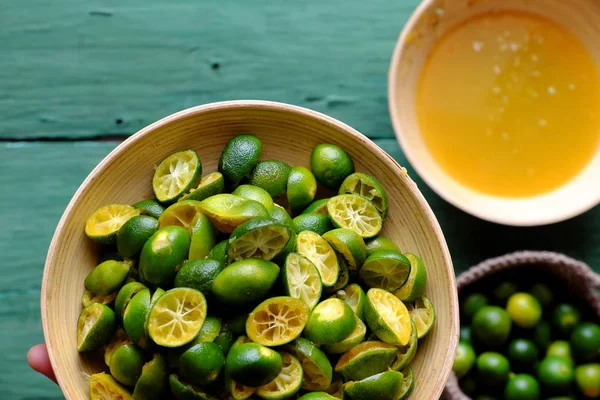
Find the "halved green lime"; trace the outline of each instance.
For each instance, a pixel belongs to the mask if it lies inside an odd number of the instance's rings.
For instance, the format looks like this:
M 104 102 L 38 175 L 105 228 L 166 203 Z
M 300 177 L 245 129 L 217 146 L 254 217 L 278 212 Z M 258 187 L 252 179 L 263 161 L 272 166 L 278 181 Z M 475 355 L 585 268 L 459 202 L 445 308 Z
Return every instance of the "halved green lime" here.
M 292 355 L 286 352 L 280 352 L 283 359 L 283 368 L 277 377 L 272 381 L 256 389 L 256 394 L 263 399 L 275 400 L 279 400 L 288 398 L 300 390 L 301 385 L 303 378 L 303 369 L 298 359 Z
M 311 231 L 322 235 L 334 228 L 330 219 L 327 215 L 316 213 L 304 213 L 297 216 L 293 219 L 293 225 L 297 234 L 303 231 Z
M 396 346 L 379 341 L 366 341 L 355 346 L 341 356 L 335 367 L 335 371 L 341 374 L 345 380 L 360 380 L 368 377 L 388 370 L 392 364 L 396 357 Z
M 402 301 L 413 301 L 422 296 L 426 287 L 427 277 L 427 272 L 423 261 L 416 255 L 409 253 L 405 253 L 404 255 L 410 262 L 411 266 L 410 273 L 407 280 L 401 288 L 392 293 Z
M 352 309 L 358 318 L 363 319 L 364 317 L 364 308 L 366 301 L 366 295 L 360 285 L 354 283 L 347 286 L 343 289 L 338 291 L 335 296 L 345 301 Z
M 179 201 L 191 200 L 200 201 L 217 194 L 223 193 L 225 188 L 225 184 L 223 176 L 220 172 L 213 172 L 209 174 L 202 177 L 198 185 L 195 189 L 192 189 L 186 194 L 179 199 Z
M 295 251 L 296 243 L 296 233 L 294 225 L 292 219 L 285 209 L 276 203 L 272 208 L 268 210 L 270 217 L 281 223 L 290 230 L 291 234 L 290 238 L 288 242 L 284 248 L 273 260 L 280 265 L 284 263 L 286 258 L 288 254 Z
M 215 260 L 209 258 L 205 259 L 195 260 L 185 262 L 177 273 L 174 282 L 174 287 L 186 287 L 195 289 L 201 292 L 206 296 L 211 295 L 211 291 L 214 281 L 223 268 L 222 264 Z
M 431 329 L 435 321 L 436 317 L 435 309 L 430 299 L 425 296 L 423 296 L 413 302 L 406 303 L 406 307 L 408 310 L 411 318 L 416 326 L 418 338 L 420 339 L 427 335 Z
M 249 175 L 251 171 L 257 163 L 262 147 L 261 141 L 256 136 L 246 134 L 244 135 L 238 135 L 229 140 L 225 146 L 218 163 L 218 169 L 223 175 L 226 186 L 232 188 L 238 185 L 241 180 Z
M 389 291 L 395 291 L 402 287 L 406 282 L 410 274 L 411 266 L 410 260 L 398 252 L 386 250 L 382 250 L 372 254 L 367 258 L 360 271 L 360 276 L 367 285 L 372 288 L 380 288 Z
M 325 293 L 333 293 L 343 289 L 347 286 L 350 281 L 350 270 L 348 264 L 346 260 L 343 256 L 338 253 L 336 253 L 338 259 L 338 263 L 340 272 L 339 271 L 338 279 L 334 285 L 325 289 Z
M 346 177 L 354 172 L 354 165 L 348 153 L 338 146 L 333 144 L 327 144 L 324 143 L 316 145 L 311 153 L 310 164 L 315 177 L 319 183 L 332 190 L 337 190 Z
M 403 378 L 399 396 L 396 400 L 404 400 L 409 398 L 413 391 L 415 382 L 414 375 L 412 368 L 408 365 L 402 369 Z
M 89 273 L 85 279 L 85 287 L 96 295 L 103 296 L 107 296 L 119 290 L 127 278 L 130 268 L 126 263 L 110 260 L 104 262 L 97 266 Z
M 271 218 L 254 218 L 238 226 L 232 233 L 229 240 L 228 255 L 230 260 L 239 260 L 249 258 L 259 258 L 267 260 L 272 259 L 281 252 L 290 239 L 291 233 L 289 229 L 279 222 Z
M 133 203 L 133 207 L 139 210 L 141 215 L 147 215 L 159 219 L 165 209 L 159 202 L 153 199 L 145 199 L 147 200 L 142 200 L 134 204 Z
M 318 234 L 311 231 L 303 231 L 297 234 L 296 245 L 298 253 L 309 259 L 315 266 L 318 270 L 324 287 L 328 287 L 333 286 L 337 281 L 339 274 L 339 266 L 337 257 L 334 251 L 327 241 Z
M 269 261 L 261 259 L 244 259 L 233 263 L 219 273 L 213 282 L 212 287 L 212 294 L 219 300 L 226 304 L 233 305 L 239 305 L 251 303 L 259 301 L 265 298 L 278 277 L 280 269 L 277 265 Z
M 96 241 L 103 244 L 110 244 L 115 242 L 118 230 L 130 219 L 140 214 L 140 210 L 131 206 L 124 204 L 111 204 L 99 208 L 90 216 L 86 222 L 85 228 L 85 232 L 87 236 Z
M 304 376 L 301 388 L 305 390 L 315 391 L 316 390 L 325 390 L 331 385 L 333 372 L 330 362 L 325 353 L 310 341 L 299 336 L 295 341 L 286 346 L 286 349 L 296 356 L 302 365 L 304 373 Z
M 84 308 L 94 303 L 98 303 L 106 305 L 110 305 L 115 299 L 117 295 L 117 292 L 114 292 L 106 296 L 100 296 L 95 294 L 89 290 L 85 290 L 82 296 L 82 304 Z
M 198 260 L 203 259 L 208 256 L 215 243 L 215 230 L 209 219 L 202 213 L 198 213 L 192 221 L 190 227 L 191 239 L 188 260 Z
M 286 192 L 288 177 L 291 169 L 289 165 L 282 161 L 278 160 L 268 160 L 264 161 L 258 162 L 249 175 L 249 180 L 250 184 L 263 188 L 274 198 Z
M 366 325 L 359 318 L 355 316 L 356 320 L 356 326 L 353 332 L 340 342 L 328 345 L 324 345 L 323 348 L 327 353 L 334 354 L 339 354 L 344 353 L 348 351 L 352 348 L 360 343 L 364 340 L 366 333 Z
M 202 210 L 200 206 L 201 202 L 192 200 L 184 200 L 171 205 L 165 210 L 159 219 L 159 228 L 163 228 L 167 226 L 179 226 L 191 231 L 192 222 L 195 221 L 198 214 L 202 214 Z
M 282 275 L 284 290 L 288 296 L 299 299 L 305 302 L 312 310 L 319 301 L 322 291 L 322 284 L 319 272 L 313 263 L 307 258 L 297 253 L 290 253 L 287 257 L 282 271 Z
M 89 384 L 90 400 L 97 400 L 118 399 L 121 400 L 133 400 L 128 390 L 123 387 L 110 375 L 103 372 L 104 373 L 92 374 L 89 379 Z
M 135 386 L 133 394 L 133 399 L 156 400 L 164 399 L 163 398 L 168 389 L 168 368 L 166 360 L 163 355 L 159 353 L 155 353 L 152 358 L 153 359 L 144 364 L 141 374 Z
M 207 392 L 206 389 L 181 381 L 181 380 L 177 374 L 171 374 L 169 377 L 169 385 L 172 393 L 177 400 L 220 400 L 220 398 L 212 395 Z
M 364 197 L 373 203 L 381 214 L 383 219 L 386 218 L 388 210 L 388 198 L 381 184 L 373 177 L 363 173 L 355 172 L 347 177 L 342 183 L 339 189 L 339 194 L 354 194 Z
M 97 349 L 109 343 L 115 333 L 117 328 L 116 319 L 113 311 L 108 306 L 98 303 L 94 303 L 83 309 L 79 316 L 78 321 L 77 339 L 78 343 L 78 351 L 83 352 Z
M 231 233 L 239 225 L 253 218 L 262 217 L 269 217 L 268 212 L 264 206 L 258 202 L 238 196 L 224 193 L 209 197 L 201 202 L 201 208 L 211 221 L 216 229 L 225 233 Z
M 309 392 L 298 398 L 298 400 L 335 400 L 339 397 L 335 397 L 325 392 Z
M 226 267 L 228 263 L 227 249 L 228 245 L 228 239 L 225 239 L 214 246 L 209 253 L 208 258 L 213 259 L 219 262 L 223 266 L 221 267 Z
M 147 318 L 150 312 L 151 306 L 151 295 L 149 289 L 143 289 L 135 294 L 127 304 L 123 313 L 123 326 L 127 335 L 134 343 L 143 348 L 147 348 L 150 342 L 146 332 L 146 326 Z
M 121 346 L 125 344 L 132 344 L 132 342 L 129 338 L 125 332 L 123 328 L 118 328 L 114 336 L 110 342 L 105 346 L 104 353 L 104 360 L 106 365 L 110 367 L 110 363 L 112 356 L 117 349 Z
M 315 196 L 317 188 L 317 183 L 315 177 L 309 169 L 301 166 L 294 166 L 290 171 L 287 184 L 287 197 L 291 210 L 296 213 L 308 206 L 313 200 Z
M 366 378 L 359 381 L 348 382 L 344 384 L 344 394 L 354 400 L 397 400 L 402 394 L 403 379 L 404 377 L 402 373 L 397 371 L 387 371 Z
M 176 288 L 168 291 L 156 301 L 152 308 L 148 317 L 148 331 L 151 338 L 159 345 L 166 347 L 178 347 L 186 344 L 193 340 L 199 332 L 203 324 L 206 317 L 207 307 L 206 301 L 202 293 L 194 289 L 186 288 Z
M 412 327 L 411 320 L 408 310 L 402 301 L 390 293 L 382 289 L 373 288 L 368 291 L 365 306 L 365 315 L 368 326 L 377 336 L 381 340 L 387 343 L 402 346 L 406 345 L 409 341 Z
M 142 283 L 136 282 L 130 282 L 123 286 L 119 291 L 116 298 L 115 303 L 115 310 L 116 316 L 118 320 L 122 320 L 124 311 L 132 298 L 138 293 L 147 288 Z
M 346 228 L 352 230 L 364 238 L 370 238 L 375 236 L 381 231 L 383 224 L 383 220 L 379 212 L 371 202 L 363 197 L 355 195 L 346 194 L 333 197 L 328 201 L 327 205 L 328 211 L 334 225 L 339 228 Z
M 115 350 L 111 358 L 110 365 L 110 371 L 112 376 L 121 383 L 128 386 L 134 386 L 141 375 L 145 361 L 144 353 L 142 349 L 133 344 L 124 344 Z
M 418 346 L 418 336 L 416 327 L 413 321 L 411 319 L 411 331 L 408 343 L 404 346 L 397 346 L 396 359 L 392 364 L 391 369 L 399 371 L 405 368 L 413 359 L 416 353 Z
M 307 207 L 303 210 L 301 214 L 308 214 L 312 213 L 321 214 L 328 216 L 327 203 L 329 199 L 330 198 L 322 198 L 324 199 L 320 199 L 313 202 Z
M 117 234 L 117 240 L 116 238 L 118 252 L 125 257 L 132 257 L 138 253 L 142 248 L 145 242 L 157 231 L 159 223 L 157 219 L 150 216 L 142 215 L 134 216 L 122 225 Z
M 355 314 L 347 303 L 340 299 L 336 298 L 330 298 L 319 303 L 313 310 L 304 330 L 304 336 L 316 344 L 333 344 L 341 342 L 353 332 L 357 325 Z
M 157 200 L 163 203 L 169 203 L 176 200 L 198 184 L 201 178 L 202 168 L 202 164 L 197 154 L 192 150 L 186 150 L 172 154 L 163 160 L 156 168 L 152 182 L 153 189 Z
M 369 256 L 375 252 L 381 250 L 388 250 L 395 251 L 400 253 L 399 247 L 391 240 L 386 237 L 380 235 L 367 241 L 366 242 L 367 256 Z
M 207 342 L 213 342 L 218 336 L 222 326 L 222 322 L 221 318 L 212 316 L 207 316 L 197 336 L 192 343 Z
M 328 241 L 331 246 L 339 253 L 342 254 L 352 268 L 357 270 L 361 268 L 366 258 L 366 246 L 362 237 L 353 230 L 342 228 L 337 228 L 329 231 L 323 234 L 323 238 Z
M 304 301 L 290 297 L 281 296 L 267 299 L 257 306 L 249 315 L 246 322 L 246 333 L 251 340 L 257 343 L 267 346 L 279 346 L 290 342 L 298 337 L 303 331 L 307 325 L 309 319 L 310 311 L 308 306 Z
M 274 206 L 273 200 L 271 196 L 267 191 L 260 187 L 252 185 L 239 185 L 231 194 L 239 196 L 248 199 L 256 201 L 262 204 L 268 210 Z

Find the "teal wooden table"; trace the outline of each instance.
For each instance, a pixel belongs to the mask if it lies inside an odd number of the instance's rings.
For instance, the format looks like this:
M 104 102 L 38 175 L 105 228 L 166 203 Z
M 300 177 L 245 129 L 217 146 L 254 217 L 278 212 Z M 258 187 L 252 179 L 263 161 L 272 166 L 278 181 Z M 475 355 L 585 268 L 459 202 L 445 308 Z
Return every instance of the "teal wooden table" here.
M 483 222 L 452 207 L 433 193 L 411 169 L 396 143 L 387 110 L 386 73 L 397 35 L 419 0 L 373 0 L 366 2 L 339 0 L 272 1 L 214 0 L 99 0 L 92 2 L 69 0 L 4 0 L 0 6 L 0 220 L 4 228 L 0 230 L 1 275 L 0 286 L 0 399 L 60 399 L 62 394 L 51 382 L 29 370 L 24 359 L 28 346 L 43 341 L 39 313 L 39 293 L 44 260 L 53 230 L 74 191 L 94 166 L 129 134 L 170 113 L 202 103 L 233 99 L 264 99 L 286 102 L 318 110 L 341 120 L 363 132 L 406 167 L 423 192 L 440 221 L 447 238 L 457 272 L 484 258 L 519 249 L 547 249 L 560 251 L 589 262 L 597 271 L 600 258 L 600 212 L 598 208 L 568 222 L 541 228 L 510 228 Z

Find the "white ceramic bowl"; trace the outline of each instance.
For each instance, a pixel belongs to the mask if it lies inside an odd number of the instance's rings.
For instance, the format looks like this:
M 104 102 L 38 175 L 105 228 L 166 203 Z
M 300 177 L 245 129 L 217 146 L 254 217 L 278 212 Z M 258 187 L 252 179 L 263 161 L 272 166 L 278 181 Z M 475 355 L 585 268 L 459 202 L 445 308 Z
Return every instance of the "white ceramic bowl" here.
M 600 66 L 600 2 L 593 0 L 424 0 L 407 23 L 396 45 L 389 73 L 389 84 L 388 91 L 390 112 L 394 129 L 401 146 L 409 161 L 421 177 L 442 197 L 452 204 L 473 215 L 486 220 L 508 225 L 523 226 L 543 225 L 565 220 L 585 212 L 600 202 L 600 186 L 597 181 L 600 176 L 600 149 L 584 170 L 571 181 L 554 191 L 539 196 L 524 198 L 503 198 L 479 193 L 461 184 L 448 175 L 435 161 L 426 146 L 420 132 L 415 108 L 416 88 L 424 61 L 437 39 L 454 26 L 476 15 L 490 11 L 511 10 L 527 11 L 552 19 L 576 35 L 586 46 Z

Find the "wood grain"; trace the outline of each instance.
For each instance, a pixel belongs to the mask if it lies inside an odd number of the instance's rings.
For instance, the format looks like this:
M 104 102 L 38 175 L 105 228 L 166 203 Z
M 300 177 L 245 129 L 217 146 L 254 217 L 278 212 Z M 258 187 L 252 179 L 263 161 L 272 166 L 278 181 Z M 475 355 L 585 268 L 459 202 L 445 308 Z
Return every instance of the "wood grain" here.
M 116 135 L 128 135 L 165 116 L 191 106 L 220 100 L 247 99 L 276 100 L 309 107 L 341 119 L 363 132 L 376 137 L 393 137 L 387 112 L 386 75 L 392 50 L 398 34 L 419 0 L 351 2 L 340 0 L 308 0 L 300 2 L 261 0 L 248 1 L 194 0 L 152 1 L 124 0 L 102 0 L 90 3 L 73 0 L 3 0 L 0 6 L 0 92 L 0 138 L 18 138 L 29 139 L 45 137 L 76 138 Z
M 96 167 L 75 194 L 59 223 L 49 249 L 42 283 L 41 310 L 44 333 L 57 378 L 67 399 L 84 399 L 89 387 L 85 375 L 99 371 L 76 351 L 76 321 L 81 309 L 80 301 L 83 279 L 96 264 L 97 248 L 85 235 L 82 228 L 90 214 L 100 206 L 112 203 L 131 203 L 151 195 L 151 180 L 155 165 L 174 151 L 191 148 L 197 151 L 207 172 L 215 170 L 219 155 L 228 139 L 241 132 L 253 133 L 263 142 L 262 159 L 279 158 L 293 165 L 308 165 L 309 155 L 315 145 L 324 141 L 336 144 L 348 151 L 358 170 L 377 177 L 388 193 L 390 210 L 382 233 L 395 241 L 403 250 L 420 255 L 428 269 L 427 295 L 436 306 L 437 320 L 431 332 L 420 344 L 418 353 L 412 364 L 417 378 L 413 397 L 420 399 L 438 400 L 451 368 L 458 337 L 458 307 L 454 276 L 450 256 L 436 219 L 415 185 L 392 158 L 355 130 L 329 117 L 308 110 L 276 103 L 258 102 L 229 102 L 210 105 L 180 112 L 146 128 L 123 143 Z

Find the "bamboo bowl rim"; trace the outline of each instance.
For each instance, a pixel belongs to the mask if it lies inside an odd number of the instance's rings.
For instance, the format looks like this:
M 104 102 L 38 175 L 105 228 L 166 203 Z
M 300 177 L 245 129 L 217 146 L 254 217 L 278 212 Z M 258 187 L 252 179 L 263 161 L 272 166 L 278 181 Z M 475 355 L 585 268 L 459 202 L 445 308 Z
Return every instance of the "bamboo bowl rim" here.
M 254 100 L 237 100 L 211 103 L 194 107 L 172 114 L 149 125 L 128 138 L 111 151 L 90 173 L 77 190 L 68 204 L 56 228 L 48 250 L 42 281 L 41 296 L 41 318 L 50 360 L 53 367 L 58 367 L 56 350 L 52 345 L 49 315 L 46 300 L 49 294 L 49 278 L 56 264 L 62 237 L 67 230 L 67 224 L 77 203 L 87 195 L 96 178 L 104 172 L 112 163 L 126 152 L 131 151 L 139 140 L 151 135 L 158 129 L 178 120 L 212 111 L 249 108 L 258 110 L 276 112 L 285 112 L 316 121 L 324 126 L 328 126 L 349 136 L 359 144 L 365 147 L 391 169 L 398 171 L 398 176 L 418 205 L 422 217 L 427 220 L 434 235 L 431 239 L 433 248 L 437 248 L 444 265 L 438 266 L 439 274 L 443 276 L 449 288 L 448 307 L 451 313 L 449 326 L 443 328 L 448 329 L 449 345 L 443 365 L 437 366 L 440 385 L 435 390 L 437 395 L 431 399 L 437 399 L 441 394 L 452 368 L 453 357 L 458 341 L 458 300 L 455 277 L 450 254 L 443 234 L 436 217 L 416 185 L 394 159 L 365 136 L 349 126 L 329 116 L 309 109 L 277 102 Z M 67 390 L 66 373 L 58 368 L 54 368 L 57 381 L 62 390 Z

